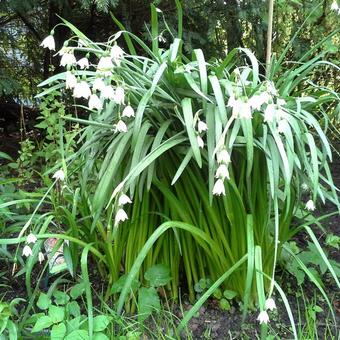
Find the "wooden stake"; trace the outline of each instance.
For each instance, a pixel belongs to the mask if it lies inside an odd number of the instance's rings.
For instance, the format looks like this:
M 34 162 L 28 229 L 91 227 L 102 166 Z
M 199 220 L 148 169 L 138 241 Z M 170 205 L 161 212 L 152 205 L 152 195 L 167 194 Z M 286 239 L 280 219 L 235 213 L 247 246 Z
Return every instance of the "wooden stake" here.
M 273 22 L 274 2 L 274 0 L 269 0 L 268 17 L 268 25 L 267 38 L 266 57 L 266 75 L 267 79 L 269 77 L 270 65 L 271 60 L 272 44 L 272 40 Z

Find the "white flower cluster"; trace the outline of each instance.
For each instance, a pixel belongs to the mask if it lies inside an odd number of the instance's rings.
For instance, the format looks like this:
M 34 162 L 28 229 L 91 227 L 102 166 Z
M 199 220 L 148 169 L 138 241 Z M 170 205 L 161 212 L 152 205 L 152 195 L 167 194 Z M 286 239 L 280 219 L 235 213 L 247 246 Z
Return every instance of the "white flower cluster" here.
M 272 310 L 276 309 L 276 305 L 274 300 L 272 299 L 274 298 L 268 298 L 265 302 L 265 310 L 261 311 L 258 316 L 257 319 L 260 323 L 261 324 L 263 323 L 267 324 L 270 320 L 269 321 L 269 316 L 267 312 L 267 310 Z
M 127 204 L 131 204 L 132 202 L 130 198 L 125 194 L 123 194 L 119 197 L 118 202 L 118 206 L 119 208 L 116 213 L 114 226 L 119 226 L 117 225 L 121 222 L 123 222 L 128 219 L 128 216 L 123 208 L 124 205 Z
M 287 118 L 287 113 L 283 107 L 286 103 L 284 99 L 278 98 L 276 100 L 276 104 L 274 98 L 279 95 L 272 82 L 266 82 L 265 85 L 266 89 L 265 90 L 255 94 L 251 97 L 244 96 L 237 93 L 239 91 L 236 87 L 235 93 L 231 93 L 228 101 L 227 106 L 232 108 L 232 114 L 235 119 L 252 119 L 252 115 L 254 111 L 263 111 L 263 120 L 267 123 L 277 123 L 277 131 L 280 133 L 285 133 L 289 127 L 289 124 Z
M 31 249 L 30 244 L 35 244 L 37 241 L 37 237 L 32 233 L 31 233 L 27 236 L 26 241 L 27 244 L 24 247 L 22 253 L 23 256 L 28 257 L 32 256 L 33 252 L 32 251 L 32 247 Z M 39 263 L 41 264 L 44 260 L 44 254 L 41 252 L 39 252 L 38 257 Z
M 213 188 L 213 195 L 225 195 L 225 191 L 224 180 L 226 179 L 230 179 L 229 170 L 228 171 L 228 166 L 231 161 L 230 155 L 227 150 L 224 148 L 218 152 L 217 155 L 217 162 L 219 165 L 216 171 L 215 177 L 217 178 Z
M 97 76 L 91 85 L 85 78 L 78 80 L 71 68 L 78 67 L 83 70 L 90 67 L 90 63 L 88 57 L 83 57 L 77 61 L 74 55 L 74 48 L 65 46 L 57 53 L 61 56 L 60 65 L 67 68 L 65 82 L 66 89 L 73 90 L 73 98 L 83 98 L 88 100 L 88 109 L 102 111 L 105 100 L 112 100 L 118 105 L 124 105 L 125 99 L 125 91 L 122 86 L 112 87 L 110 78 L 113 74 L 113 68 L 120 65 L 124 55 L 123 50 L 115 43 L 111 49 L 109 55 L 100 57 L 99 61 L 97 66 L 93 65 L 96 69 Z M 127 132 L 127 125 L 122 119 L 123 117 L 127 118 L 134 117 L 135 113 L 133 108 L 128 104 L 123 110 L 119 120 L 115 126 L 115 130 L 119 132 Z M 43 40 L 41 46 L 55 51 L 55 42 L 52 34 Z M 87 44 L 79 39 L 78 46 L 84 46 Z

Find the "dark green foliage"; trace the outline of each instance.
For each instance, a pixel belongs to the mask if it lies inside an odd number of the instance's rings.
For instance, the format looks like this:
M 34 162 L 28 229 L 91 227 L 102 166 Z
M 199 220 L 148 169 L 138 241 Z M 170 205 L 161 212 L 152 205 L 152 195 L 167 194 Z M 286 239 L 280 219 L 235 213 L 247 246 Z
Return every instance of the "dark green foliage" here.
M 59 21 L 58 15 L 63 17 L 77 26 L 94 41 L 103 41 L 118 30 L 112 22 L 109 14 L 110 10 L 124 25 L 130 31 L 146 40 L 150 40 L 150 5 L 153 1 L 125 0 L 91 0 L 69 2 L 64 0 L 52 1 L 48 3 L 38 0 L 23 1 L 15 0 L 5 0 L 0 2 L 0 34 L 1 38 L 0 55 L 0 92 L 18 96 L 19 83 L 22 97 L 30 97 L 36 92 L 35 85 L 41 80 L 58 71 L 59 65 L 51 58 L 52 54 L 37 47 L 41 41 Z M 226 52 L 236 47 L 247 47 L 253 51 L 262 64 L 265 56 L 267 21 L 267 2 L 262 0 L 243 1 L 229 0 L 202 1 L 187 0 L 182 2 L 184 19 L 183 23 L 185 47 L 185 52 L 190 55 L 195 48 L 202 48 L 207 59 L 224 57 Z M 337 15 L 330 10 L 331 0 L 310 0 L 306 1 L 290 0 L 277 0 L 275 9 L 274 32 L 274 53 L 279 55 L 312 10 L 306 25 L 287 55 L 286 60 L 297 60 L 323 37 L 332 32 L 337 25 Z M 175 34 L 177 22 L 175 0 L 159 0 L 153 2 L 162 12 L 159 22 L 159 35 L 160 45 L 166 47 Z M 336 73 L 325 66 L 325 70 L 317 73 L 313 76 L 324 85 L 337 86 L 335 81 Z M 336 59 L 338 37 L 319 47 Z M 69 34 L 66 30 L 58 29 L 55 36 L 58 49 Z M 165 15 L 168 22 L 162 21 Z M 48 67 L 52 62 L 53 68 Z

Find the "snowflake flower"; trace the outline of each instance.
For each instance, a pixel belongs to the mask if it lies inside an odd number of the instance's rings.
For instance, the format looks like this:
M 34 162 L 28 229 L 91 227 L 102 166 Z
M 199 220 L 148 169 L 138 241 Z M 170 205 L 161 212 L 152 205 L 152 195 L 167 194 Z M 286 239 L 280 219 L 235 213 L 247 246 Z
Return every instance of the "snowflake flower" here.
M 122 113 L 122 116 L 125 117 L 134 117 L 135 115 L 134 109 L 129 105 L 125 107 Z
M 200 120 L 198 122 L 198 132 L 201 133 L 208 130 L 207 124 L 204 122 Z
M 28 257 L 32 255 L 32 249 L 27 245 L 25 246 L 24 246 L 22 254 L 23 256 Z
M 109 85 L 105 86 L 101 91 L 101 95 L 102 93 L 103 98 L 108 99 L 114 99 L 115 95 L 115 92 L 112 86 Z
M 229 171 L 227 165 L 223 164 L 221 164 L 218 168 L 216 172 L 215 178 L 216 176 L 216 178 L 220 178 L 224 180 L 225 178 L 230 179 Z
M 242 101 L 240 104 L 239 109 L 239 118 L 244 119 L 250 119 L 252 118 L 252 114 L 251 107 L 249 103 L 249 101 L 245 102 Z
M 257 319 L 260 323 L 260 324 L 264 323 L 267 324 L 270 320 L 269 321 L 269 316 L 267 312 L 265 311 L 261 311 L 257 318 Z
M 73 92 L 73 96 L 76 98 L 82 98 L 88 99 L 91 95 L 91 91 L 89 86 L 86 81 L 81 81 L 75 85 Z
M 115 94 L 113 99 L 115 103 L 120 104 L 124 104 L 124 97 L 125 99 L 124 88 L 122 87 L 117 87 L 115 91 Z
M 231 162 L 231 160 L 230 155 L 226 149 L 223 149 L 217 153 L 217 162 L 219 163 L 223 163 L 227 164 Z
M 283 119 L 279 121 L 277 127 L 277 131 L 280 133 L 285 133 L 287 132 L 289 128 L 289 124 L 287 120 L 285 119 Z
M 272 310 L 276 309 L 276 305 L 274 299 L 272 298 L 268 298 L 265 302 L 265 309 L 268 310 L 268 309 L 272 311 Z
M 64 181 L 65 179 L 65 174 L 63 170 L 61 169 L 57 171 L 56 171 L 52 177 L 53 178 L 55 178 L 57 180 Z
M 104 82 L 101 78 L 96 78 L 93 83 L 93 91 L 100 90 L 98 91 L 102 91 L 105 87 L 106 86 Z
M 314 200 L 309 200 L 306 204 L 305 208 L 310 211 L 314 211 L 315 209 L 315 205 L 313 201 Z
M 33 244 L 36 243 L 37 239 L 37 237 L 32 233 L 31 233 L 27 236 L 26 241 L 28 244 L 33 243 Z
M 55 41 L 53 35 L 50 35 L 48 36 L 44 39 L 40 45 L 41 46 L 44 48 L 47 48 L 51 50 L 55 50 Z
M 232 96 L 231 96 L 228 101 L 228 102 L 227 106 L 232 107 L 232 114 L 235 118 L 239 118 L 250 119 L 252 118 L 251 105 L 250 107 L 249 101 L 244 101 L 241 99 L 236 99 Z
M 60 62 L 60 66 L 66 67 L 69 66 L 75 65 L 76 63 L 77 62 L 75 57 L 72 52 L 67 52 L 69 53 L 63 53 Z
M 203 139 L 199 136 L 196 137 L 199 148 L 204 148 L 204 143 Z
M 111 49 L 111 54 L 110 52 L 111 57 L 114 61 L 116 64 L 116 65 L 120 66 L 120 63 L 123 56 L 124 52 L 116 43 Z
M 272 98 L 268 92 L 262 92 L 262 93 L 255 95 L 250 98 L 248 102 L 251 107 L 259 111 L 260 110 L 262 105 L 269 102 L 268 101 Z
M 338 5 L 336 0 L 334 0 L 331 5 L 331 10 L 334 11 L 339 11 L 340 9 Z
M 107 57 L 109 56 L 105 57 L 101 57 L 98 63 L 98 67 L 97 65 L 98 70 L 103 71 L 112 69 L 114 66 L 112 62 L 111 57 Z
M 115 226 L 116 226 L 121 222 L 123 222 L 128 219 L 128 217 L 126 213 L 123 209 L 119 209 L 116 214 L 115 219 Z
M 67 71 L 66 74 L 66 89 L 72 89 L 76 86 L 77 82 L 77 79 L 75 75 L 69 71 Z
M 77 61 L 77 63 L 81 69 L 85 69 L 89 67 L 89 62 L 88 58 L 84 57 Z
M 96 94 L 92 94 L 89 99 L 89 101 L 88 105 L 90 110 L 94 109 L 101 110 L 103 106 L 102 107 L 102 103 L 98 96 Z
M 125 121 L 119 120 L 116 126 L 116 130 L 119 132 L 121 132 L 126 133 L 127 131 L 127 125 L 123 122 Z
M 215 183 L 213 189 L 213 195 L 218 195 L 218 196 L 222 194 L 223 195 L 225 195 L 225 189 L 224 184 L 222 179 L 218 179 Z
M 118 205 L 120 206 L 124 205 L 128 203 L 132 203 L 131 199 L 125 194 L 123 194 L 119 197 L 118 201 Z
M 264 122 L 273 122 L 276 116 L 276 109 L 274 104 L 268 104 L 265 110 L 264 115 Z
M 277 105 L 282 106 L 283 106 L 287 103 L 286 102 L 284 99 L 280 98 L 278 98 L 277 101 Z

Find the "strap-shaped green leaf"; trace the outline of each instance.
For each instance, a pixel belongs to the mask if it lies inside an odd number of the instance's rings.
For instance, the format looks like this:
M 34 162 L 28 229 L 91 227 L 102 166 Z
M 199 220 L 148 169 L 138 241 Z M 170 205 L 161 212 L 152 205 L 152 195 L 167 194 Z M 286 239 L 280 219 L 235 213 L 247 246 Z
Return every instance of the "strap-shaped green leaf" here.
M 200 168 L 202 165 L 202 160 L 197 139 L 196 133 L 194 128 L 194 124 L 192 108 L 191 99 L 189 98 L 184 98 L 182 101 L 182 106 L 185 124 L 185 126 L 189 139 L 193 154 L 196 161 Z

